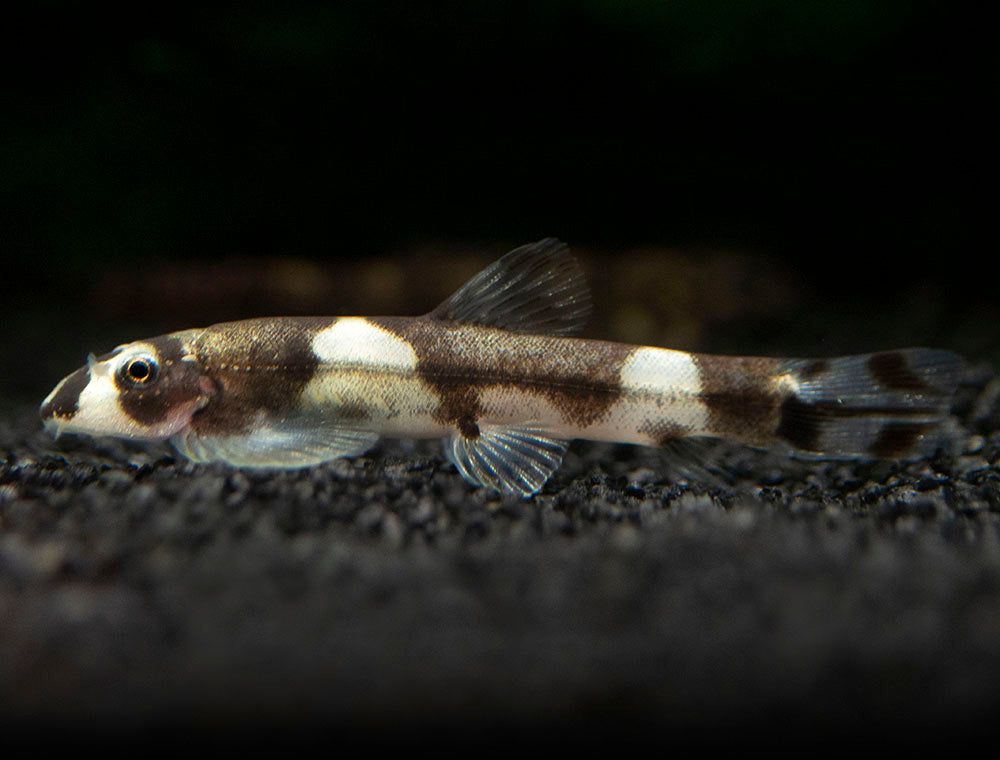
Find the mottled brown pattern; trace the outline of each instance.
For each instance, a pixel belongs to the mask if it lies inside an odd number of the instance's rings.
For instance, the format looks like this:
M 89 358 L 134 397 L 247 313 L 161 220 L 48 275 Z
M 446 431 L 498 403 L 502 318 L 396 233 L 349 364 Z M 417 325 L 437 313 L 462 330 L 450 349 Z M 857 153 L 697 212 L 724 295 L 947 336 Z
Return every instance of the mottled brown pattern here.
M 159 368 L 158 375 L 147 387 L 131 387 L 125 384 L 117 372 L 114 379 L 119 392 L 118 401 L 121 408 L 131 418 L 142 425 L 150 426 L 165 420 L 170 412 L 179 405 L 196 400 L 201 394 L 199 369 L 196 363 L 180 361 L 187 352 L 181 341 L 169 334 L 146 341 L 153 347 Z
M 316 334 L 334 322 L 331 318 L 271 318 L 219 324 L 208 328 L 195 340 L 194 347 L 202 373 L 212 380 L 214 387 L 211 399 L 205 408 L 195 414 L 191 424 L 199 435 L 232 435 L 246 432 L 258 414 L 279 415 L 295 408 L 302 390 L 314 375 L 319 362 L 312 349 L 312 342 Z
M 347 422 L 365 422 L 371 420 L 370 409 L 363 404 L 347 401 L 340 403 L 337 407 L 337 414 L 338 418 Z
M 703 388 L 701 398 L 708 410 L 708 429 L 714 434 L 754 444 L 765 444 L 772 438 L 781 418 L 780 408 L 783 398 L 776 385 L 775 376 L 779 360 L 754 357 L 730 357 L 695 354 L 694 360 L 700 372 Z
M 913 372 L 905 355 L 901 352 L 890 351 L 870 355 L 867 364 L 868 368 L 877 382 L 890 390 L 915 391 L 926 390 L 928 386 L 924 380 Z
M 416 371 L 418 376 L 434 389 L 440 399 L 440 405 L 433 417 L 440 423 L 454 425 L 467 437 L 473 438 L 478 436 L 478 420 L 482 414 L 478 386 L 474 381 L 477 368 L 468 361 L 469 357 L 463 358 L 449 337 L 449 328 L 442 322 L 425 318 L 384 317 L 380 318 L 370 318 L 369 322 L 406 340 L 413 348 L 418 360 Z
M 506 386 L 540 395 L 550 401 L 567 423 L 584 427 L 600 419 L 621 396 L 620 374 L 623 362 L 635 347 L 622 344 L 519 334 L 484 327 L 461 325 L 425 318 L 412 319 L 386 317 L 370 319 L 372 323 L 408 341 L 418 357 L 417 374 L 438 393 L 442 404 L 435 416 L 439 422 L 470 430 L 469 421 L 477 422 L 482 415 L 481 392 L 484 388 Z
M 662 447 L 673 441 L 691 434 L 692 432 L 689 428 L 683 425 L 676 424 L 668 420 L 649 420 L 647 419 L 637 427 L 637 432 L 641 434 L 647 434 L 652 437 L 656 445 Z

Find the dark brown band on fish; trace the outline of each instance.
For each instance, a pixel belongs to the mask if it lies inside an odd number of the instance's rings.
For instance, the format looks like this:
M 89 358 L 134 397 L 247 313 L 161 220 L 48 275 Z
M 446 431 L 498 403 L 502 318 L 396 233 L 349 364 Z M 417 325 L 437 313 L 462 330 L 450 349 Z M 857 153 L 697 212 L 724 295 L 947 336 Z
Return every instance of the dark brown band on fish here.
M 271 415 L 278 415 L 296 408 L 302 390 L 315 375 L 319 361 L 312 348 L 313 339 L 319 331 L 330 326 L 332 318 L 274 318 L 221 324 L 208 328 L 198 337 L 193 346 L 203 375 L 210 378 L 215 387 L 211 403 L 193 416 L 192 426 L 199 435 L 234 435 L 246 432 L 256 421 L 261 412 Z
M 782 395 L 776 384 L 775 373 L 779 363 L 776 359 L 751 357 L 747 358 L 703 355 L 692 355 L 700 374 L 702 385 L 700 400 L 705 404 L 708 414 L 707 428 L 711 433 L 753 444 L 765 444 L 779 425 Z
M 802 369 L 799 374 L 800 379 L 804 381 L 811 381 L 824 374 L 830 369 L 830 364 L 829 360 L 821 359 L 808 362 Z
M 867 366 L 873 377 L 878 383 L 890 390 L 911 391 L 920 391 L 927 390 L 928 386 L 924 379 L 914 373 L 905 354 L 897 351 L 872 354 L 868 360 Z
M 460 433 L 463 437 L 472 440 L 477 439 L 480 435 L 480 429 L 474 418 L 470 417 L 462 417 L 457 420 L 457 426 Z
M 436 392 L 440 405 L 433 416 L 440 424 L 456 426 L 464 436 L 471 438 L 478 437 L 478 421 L 482 414 L 478 388 L 473 380 L 474 369 L 470 367 L 470 357 L 464 356 L 448 338 L 448 328 L 424 318 L 369 318 L 369 322 L 403 339 L 410 345 L 417 357 L 416 374 Z
M 834 401 L 819 401 L 807 403 L 794 396 L 789 396 L 781 405 L 781 415 L 776 435 L 797 448 L 811 452 L 828 451 L 832 454 L 869 454 L 876 457 L 892 457 L 906 453 L 934 425 L 921 422 L 899 422 L 890 418 L 926 418 L 938 415 L 937 407 L 929 404 L 907 406 L 867 406 L 842 404 Z M 841 421 L 886 418 L 877 439 L 873 442 L 860 430 L 853 436 L 845 435 L 838 451 L 830 445 L 821 443 L 826 427 Z
M 199 394 L 199 370 L 195 362 L 181 362 L 187 350 L 179 339 L 169 336 L 162 336 L 149 341 L 156 355 L 153 357 L 163 369 L 148 387 L 131 387 L 123 383 L 116 372 L 115 382 L 119 392 L 118 401 L 123 411 L 132 419 L 145 426 L 151 426 L 165 420 L 175 407 L 186 402 L 195 400 Z
M 478 422 L 483 412 L 480 392 L 486 388 L 505 386 L 536 393 L 550 401 L 566 423 L 584 428 L 600 419 L 622 396 L 621 369 L 633 347 L 623 344 L 579 340 L 570 342 L 547 336 L 519 336 L 491 328 L 451 325 L 425 318 L 416 319 L 380 317 L 368 321 L 408 342 L 417 356 L 416 374 L 438 394 L 441 403 L 436 417 L 439 422 L 462 428 L 470 420 Z
M 875 457 L 882 458 L 892 458 L 902 456 L 912 452 L 923 436 L 932 431 L 935 425 L 930 423 L 889 423 L 882 429 L 877 438 L 868 448 L 868 453 Z
M 776 430 L 777 437 L 804 451 L 817 451 L 823 423 L 827 419 L 814 405 L 806 404 L 794 396 L 790 396 L 781 404 L 780 413 L 780 420 Z
M 567 422 L 584 428 L 600 420 L 622 396 L 621 374 L 624 363 L 635 348 L 626 344 L 608 343 L 596 341 L 582 341 L 583 345 L 576 345 L 555 341 L 542 355 L 542 361 L 535 367 L 531 366 L 535 359 L 528 359 L 516 372 L 526 378 L 526 382 L 548 399 Z

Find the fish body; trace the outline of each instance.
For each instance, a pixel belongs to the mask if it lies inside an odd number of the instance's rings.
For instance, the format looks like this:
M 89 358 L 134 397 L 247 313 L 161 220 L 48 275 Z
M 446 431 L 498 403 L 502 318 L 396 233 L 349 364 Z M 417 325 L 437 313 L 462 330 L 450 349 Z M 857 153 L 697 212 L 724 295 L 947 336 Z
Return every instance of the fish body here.
M 514 250 L 479 274 L 435 310 L 421 317 L 280 317 L 229 322 L 125 344 L 66 377 L 43 402 L 40 415 L 50 431 L 169 440 L 180 453 L 195 461 L 223 461 L 239 467 L 305 467 L 339 457 L 361 455 L 381 437 L 444 438 L 445 455 L 473 483 L 527 496 L 538 491 L 560 463 L 569 441 L 576 438 L 657 446 L 691 436 L 723 437 L 756 446 L 782 445 L 795 452 L 832 458 L 926 456 L 942 443 L 941 420 L 947 412 L 964 363 L 952 352 L 919 348 L 815 360 L 715 356 L 574 337 L 590 313 L 590 296 L 578 265 L 562 243 L 549 239 Z

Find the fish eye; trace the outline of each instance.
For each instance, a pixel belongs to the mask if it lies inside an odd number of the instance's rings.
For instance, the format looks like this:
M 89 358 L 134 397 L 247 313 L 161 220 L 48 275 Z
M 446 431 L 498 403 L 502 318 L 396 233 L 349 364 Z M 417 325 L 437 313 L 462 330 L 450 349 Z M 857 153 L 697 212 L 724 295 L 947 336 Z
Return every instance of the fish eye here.
M 158 364 L 152 356 L 140 355 L 132 358 L 122 364 L 118 372 L 119 379 L 128 387 L 136 388 L 148 386 L 155 380 L 158 374 Z

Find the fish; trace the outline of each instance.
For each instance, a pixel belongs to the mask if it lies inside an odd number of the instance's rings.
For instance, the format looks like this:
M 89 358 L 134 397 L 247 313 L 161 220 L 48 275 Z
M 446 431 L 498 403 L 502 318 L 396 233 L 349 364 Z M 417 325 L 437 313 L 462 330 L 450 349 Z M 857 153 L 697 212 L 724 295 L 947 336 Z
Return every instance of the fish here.
M 808 359 L 710 355 L 577 337 L 593 308 L 581 266 L 563 242 L 548 238 L 513 250 L 470 279 L 440 306 L 419 317 L 276 317 L 227 322 L 123 344 L 102 356 L 89 355 L 86 365 L 64 378 L 41 404 L 40 413 L 46 431 L 169 441 L 180 454 L 196 462 L 224 462 L 239 468 L 302 468 L 366 452 L 381 438 L 442 438 L 445 456 L 468 482 L 526 498 L 540 491 L 560 464 L 571 440 L 582 439 L 662 447 L 677 441 L 721 438 L 760 448 L 778 447 L 809 459 L 904 459 L 930 456 L 950 440 L 944 424 L 965 363 L 959 355 L 943 349 L 905 348 L 858 355 Z

